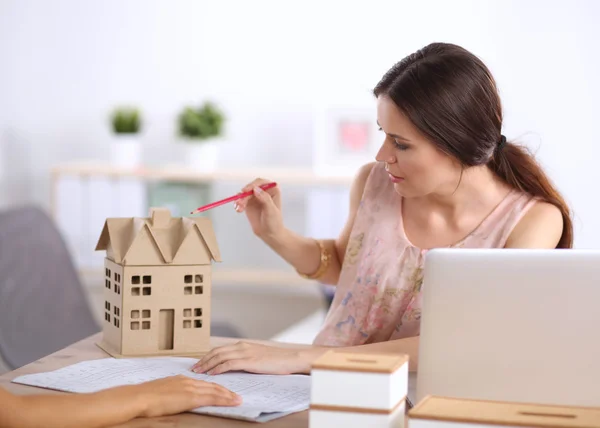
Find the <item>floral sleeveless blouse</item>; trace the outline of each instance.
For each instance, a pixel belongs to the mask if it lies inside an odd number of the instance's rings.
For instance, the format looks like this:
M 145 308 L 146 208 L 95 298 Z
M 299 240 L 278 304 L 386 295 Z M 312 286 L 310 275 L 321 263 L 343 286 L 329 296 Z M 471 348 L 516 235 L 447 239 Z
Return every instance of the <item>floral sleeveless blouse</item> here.
M 423 266 L 426 250 L 415 247 L 405 236 L 401 212 L 402 197 L 395 191 L 382 163 L 378 163 L 373 168 L 368 178 L 351 233 L 334 298 L 323 327 L 313 342 L 315 345 L 336 346 L 351 346 L 416 336 L 420 334 L 421 300 L 421 290 L 423 282 Z M 451 247 L 456 248 L 503 248 L 512 229 L 535 201 L 531 196 L 514 190 L 510 192 L 473 232 Z

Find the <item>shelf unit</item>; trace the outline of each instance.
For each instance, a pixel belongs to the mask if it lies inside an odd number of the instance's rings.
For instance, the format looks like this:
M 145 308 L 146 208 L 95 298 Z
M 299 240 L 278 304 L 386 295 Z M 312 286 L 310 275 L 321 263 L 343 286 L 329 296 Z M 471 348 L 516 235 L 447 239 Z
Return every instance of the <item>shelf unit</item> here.
M 258 177 L 267 177 L 283 185 L 317 186 L 321 188 L 341 187 L 346 189 L 350 187 L 353 177 L 339 176 L 318 176 L 311 169 L 293 168 L 273 168 L 221 169 L 211 172 L 204 173 L 179 165 L 166 165 L 162 167 L 119 168 L 110 164 L 91 161 L 81 161 L 57 165 L 51 169 L 51 215 L 56 219 L 58 209 L 57 205 L 60 180 L 64 177 L 74 177 L 83 181 L 94 178 L 121 179 L 132 178 L 146 183 L 151 182 L 174 182 L 191 184 L 232 183 L 244 185 Z M 273 285 L 290 284 L 288 285 L 304 284 L 313 282 L 302 278 L 291 269 L 239 269 L 225 270 L 215 266 L 213 277 L 213 284 L 250 284 Z M 85 275 L 102 274 L 102 269 L 81 268 L 80 272 Z

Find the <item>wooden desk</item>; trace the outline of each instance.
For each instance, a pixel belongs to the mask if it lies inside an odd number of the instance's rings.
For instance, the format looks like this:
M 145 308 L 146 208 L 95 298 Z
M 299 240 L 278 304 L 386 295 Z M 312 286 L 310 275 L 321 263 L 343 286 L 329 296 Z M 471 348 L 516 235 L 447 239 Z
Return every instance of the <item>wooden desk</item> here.
M 64 349 L 23 367 L 0 376 L 0 387 L 16 394 L 57 394 L 61 392 L 11 383 L 11 380 L 21 375 L 42 372 L 50 371 L 82 361 L 107 357 L 108 355 L 94 344 L 100 339 L 100 334 L 97 334 L 74 344 Z M 118 426 L 131 428 L 135 427 L 142 428 L 150 428 L 157 427 L 164 428 L 209 427 L 213 428 L 228 427 L 238 427 L 265 426 L 271 428 L 285 427 L 290 428 L 303 428 L 308 427 L 308 410 L 286 416 L 263 424 L 194 414 L 189 413 L 172 416 L 148 419 L 141 418 Z M 212 338 L 210 343 L 213 347 L 235 342 L 239 339 Z M 258 343 L 269 343 L 264 341 L 252 341 Z

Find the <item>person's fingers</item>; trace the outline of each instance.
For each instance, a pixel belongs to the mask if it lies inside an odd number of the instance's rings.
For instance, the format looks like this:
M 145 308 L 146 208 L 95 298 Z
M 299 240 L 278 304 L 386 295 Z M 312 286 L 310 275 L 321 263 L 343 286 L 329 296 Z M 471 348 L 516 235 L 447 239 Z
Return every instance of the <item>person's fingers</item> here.
M 191 368 L 195 368 L 199 366 L 203 363 L 210 359 L 217 354 L 222 352 L 226 352 L 232 349 L 236 345 L 224 345 L 226 346 L 216 347 L 212 349 L 206 354 L 199 359 Z
M 262 178 L 257 178 L 242 188 L 242 192 L 245 192 L 252 191 L 255 187 L 269 183 L 270 181 L 266 179 Z
M 218 365 L 213 369 L 206 374 L 215 375 L 225 373 L 231 371 L 236 371 L 249 369 L 249 361 L 246 357 L 245 359 L 236 359 L 228 360 Z
M 233 397 L 229 397 L 218 394 L 212 394 L 197 394 L 195 401 L 195 407 L 208 406 L 236 406 L 242 403 L 242 399 L 240 396 Z
M 208 360 L 196 369 L 196 372 L 204 373 L 204 372 L 208 373 L 217 366 L 222 363 L 229 360 L 234 360 L 247 357 L 247 354 L 242 350 L 232 350 L 232 351 L 220 353 Z
M 219 384 L 210 382 L 202 382 L 202 385 L 200 385 L 195 388 L 195 392 L 201 394 L 208 394 L 219 395 L 228 399 L 236 399 L 239 395 Z
M 221 385 L 215 383 L 211 383 L 213 389 L 215 389 L 218 393 L 222 395 L 230 398 L 234 398 L 238 396 L 236 393 L 228 389 Z
M 239 206 L 244 207 L 248 204 L 249 200 L 254 196 L 252 195 L 250 196 L 249 196 L 236 200 L 234 204 L 238 205 Z
M 261 178 L 258 178 L 244 187 L 241 192 L 245 192 L 252 191 L 254 195 L 237 200 L 234 204 L 234 209 L 238 212 L 243 212 L 252 198 L 256 196 L 255 189 L 261 186 L 273 182 L 269 180 Z M 271 197 L 275 197 L 278 194 L 279 190 L 276 186 L 264 192 L 271 195 Z
M 272 197 L 270 194 L 259 187 L 255 187 L 253 191 L 256 198 L 266 209 L 275 209 L 276 207 Z
M 213 349 L 199 360 L 192 368 L 193 371 L 197 371 L 193 369 L 201 368 L 204 370 L 206 369 L 206 365 L 214 358 L 220 355 L 238 351 L 244 349 L 244 345 L 240 343 L 237 343 L 232 345 L 228 345 L 216 348 Z
M 226 347 L 221 347 L 215 348 L 210 351 L 198 360 L 192 367 L 192 371 L 195 371 L 204 364 L 215 356 L 222 352 L 226 352 L 230 347 L 231 346 L 224 346 Z

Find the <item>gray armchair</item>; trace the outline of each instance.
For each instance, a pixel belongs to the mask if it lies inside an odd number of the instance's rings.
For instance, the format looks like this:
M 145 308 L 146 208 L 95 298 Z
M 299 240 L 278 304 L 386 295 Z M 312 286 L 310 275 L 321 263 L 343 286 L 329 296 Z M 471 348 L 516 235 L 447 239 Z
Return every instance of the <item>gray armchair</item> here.
M 95 321 L 88 305 L 85 294 L 67 248 L 52 220 L 40 209 L 33 207 L 23 207 L 0 212 L 0 357 L 11 370 L 34 361 L 99 331 L 99 327 Z

